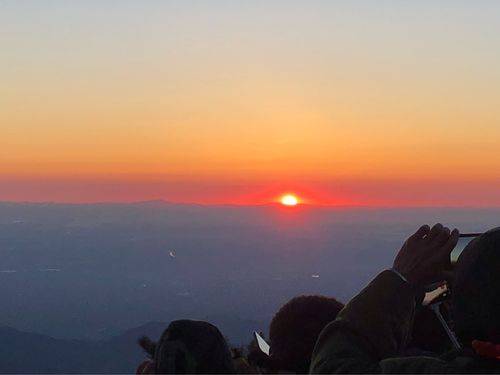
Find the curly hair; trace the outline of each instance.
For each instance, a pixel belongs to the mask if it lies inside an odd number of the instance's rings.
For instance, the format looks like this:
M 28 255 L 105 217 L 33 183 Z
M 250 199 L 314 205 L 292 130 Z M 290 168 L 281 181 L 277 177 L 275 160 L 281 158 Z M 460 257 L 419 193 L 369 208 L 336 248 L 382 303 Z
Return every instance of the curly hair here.
M 316 295 L 302 295 L 294 298 L 282 306 L 271 321 L 269 339 L 270 337 L 271 355 L 273 366 L 276 369 L 291 371 L 298 373 L 307 373 L 309 366 L 312 353 L 317 339 L 320 333 L 326 325 L 335 320 L 337 315 L 344 306 L 342 303 L 333 298 Z

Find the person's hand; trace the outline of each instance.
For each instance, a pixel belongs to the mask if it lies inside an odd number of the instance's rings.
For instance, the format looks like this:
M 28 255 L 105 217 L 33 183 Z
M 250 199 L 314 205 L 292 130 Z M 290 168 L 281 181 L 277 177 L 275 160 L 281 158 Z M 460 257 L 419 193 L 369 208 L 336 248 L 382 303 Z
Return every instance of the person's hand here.
M 408 238 L 397 255 L 393 265 L 393 269 L 398 272 L 408 280 L 408 282 L 416 286 L 423 286 L 427 283 L 438 280 L 439 276 L 450 264 L 450 253 L 456 245 L 459 237 L 459 232 L 456 228 L 450 233 L 450 229 L 440 224 L 436 224 L 430 229 L 428 225 L 421 226 L 418 231 Z

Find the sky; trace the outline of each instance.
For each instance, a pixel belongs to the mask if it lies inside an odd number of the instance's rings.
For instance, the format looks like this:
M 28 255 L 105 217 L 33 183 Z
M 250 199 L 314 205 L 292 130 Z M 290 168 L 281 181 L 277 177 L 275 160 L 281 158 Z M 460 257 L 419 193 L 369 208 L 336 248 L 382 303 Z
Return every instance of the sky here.
M 180 202 L 244 204 L 267 204 L 288 191 L 310 204 L 406 206 L 500 206 L 500 2 L 496 1 L 211 1 L 30 1 L 2 0 L 0 10 L 0 200 L 73 202 L 165 200 Z

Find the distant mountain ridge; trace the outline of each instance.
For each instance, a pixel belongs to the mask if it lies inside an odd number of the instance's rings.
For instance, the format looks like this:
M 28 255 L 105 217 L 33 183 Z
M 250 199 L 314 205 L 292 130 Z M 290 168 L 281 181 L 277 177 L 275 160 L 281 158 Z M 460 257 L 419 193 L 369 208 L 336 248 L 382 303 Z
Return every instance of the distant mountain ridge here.
M 0 340 L 2 344 L 0 352 L 0 373 L 134 373 L 138 365 L 146 356 L 137 343 L 138 338 L 146 336 L 156 341 L 168 326 L 168 322 L 149 322 L 107 339 L 99 340 L 82 340 L 60 339 L 46 335 L 18 330 L 7 326 L 0 326 Z M 254 330 L 263 330 L 266 323 L 238 319 L 227 316 L 214 316 L 206 319 L 217 325 L 222 331 L 232 337 L 240 337 L 238 344 L 250 342 Z
M 151 322 L 127 331 L 122 334 L 107 340 L 95 341 L 58 339 L 35 333 L 25 332 L 4 326 L 0 328 L 0 342 L 2 342 L 2 349 L 0 353 L 0 373 L 133 373 L 140 362 L 145 356 L 137 344 L 137 340 L 141 335 L 146 335 L 156 340 L 168 324 L 159 322 Z

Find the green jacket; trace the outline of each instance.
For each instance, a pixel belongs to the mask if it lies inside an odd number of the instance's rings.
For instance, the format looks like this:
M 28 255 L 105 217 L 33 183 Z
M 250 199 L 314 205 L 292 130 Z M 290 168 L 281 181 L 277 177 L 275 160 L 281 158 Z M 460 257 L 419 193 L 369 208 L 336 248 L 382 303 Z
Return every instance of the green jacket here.
M 416 305 L 416 294 L 412 287 L 392 271 L 385 271 L 380 274 L 362 291 L 347 304 L 334 321 L 323 330 L 318 339 L 312 357 L 310 373 L 473 373 L 500 372 L 500 361 L 483 359 L 470 355 L 458 353 L 449 360 L 430 357 L 398 357 L 410 339 Z

